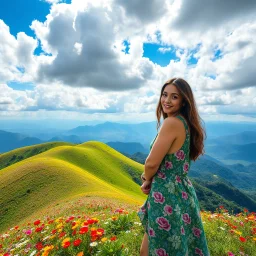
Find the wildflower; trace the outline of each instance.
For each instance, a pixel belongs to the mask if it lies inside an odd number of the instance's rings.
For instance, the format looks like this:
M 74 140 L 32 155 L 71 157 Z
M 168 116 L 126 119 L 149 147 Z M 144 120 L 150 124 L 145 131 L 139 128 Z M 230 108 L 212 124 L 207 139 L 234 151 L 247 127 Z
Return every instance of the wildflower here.
M 83 252 L 79 252 L 76 256 L 84 256 Z
M 246 238 L 243 237 L 239 237 L 241 242 L 246 242 Z
M 78 239 L 73 242 L 74 246 L 79 246 L 81 244 L 82 240 L 80 239 Z
M 235 256 L 232 252 L 228 252 L 228 256 Z
M 97 242 L 93 242 L 89 244 L 91 245 L 89 246 L 94 247 L 98 245 L 98 243 Z
M 32 234 L 32 230 L 30 229 L 28 230 L 26 230 L 25 233 L 27 235 L 31 235 Z
M 79 233 L 80 234 L 84 234 L 88 232 L 88 226 L 84 226 L 80 228 Z
M 117 239 L 116 236 L 114 236 L 110 238 L 111 241 L 115 241 Z
M 39 225 L 41 223 L 40 220 L 36 220 L 34 223 L 34 225 Z
M 100 240 L 103 242 L 105 242 L 109 239 L 105 237 Z
M 38 242 L 35 246 L 38 251 L 40 251 L 43 247 L 43 243 L 42 242 Z

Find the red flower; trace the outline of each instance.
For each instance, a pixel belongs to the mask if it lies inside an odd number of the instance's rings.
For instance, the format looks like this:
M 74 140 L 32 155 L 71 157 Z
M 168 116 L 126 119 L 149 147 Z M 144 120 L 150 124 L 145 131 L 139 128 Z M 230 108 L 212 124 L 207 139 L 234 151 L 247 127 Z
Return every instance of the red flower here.
M 35 230 L 35 232 L 39 232 L 43 229 L 42 225 L 41 227 L 37 227 Z
M 64 241 L 63 248 L 68 248 L 70 245 L 71 244 L 70 241 L 66 241 L 65 243 Z
M 111 241 L 115 241 L 117 239 L 116 236 L 114 236 L 110 238 Z
M 239 237 L 241 242 L 246 242 L 246 238 L 243 237 Z
M 34 225 L 39 225 L 40 224 L 40 220 L 36 220 L 34 223 Z
M 244 212 L 248 212 L 249 211 L 245 208 L 244 207 Z
M 43 243 L 42 242 L 38 242 L 35 247 L 36 247 L 36 248 L 39 252 L 43 247 Z
M 218 207 L 221 209 L 223 209 L 225 207 L 222 205 Z
M 59 238 L 63 237 L 66 233 L 65 232 L 61 232 L 59 235 Z
M 78 239 L 73 242 L 74 246 L 79 246 L 82 241 L 81 239 Z
M 76 235 L 76 231 L 75 229 L 72 233 L 72 235 Z
M 55 229 L 50 232 L 53 234 L 54 234 L 58 231 Z
M 80 234 L 84 234 L 88 232 L 88 227 L 86 226 L 82 227 L 81 226 L 79 233 Z

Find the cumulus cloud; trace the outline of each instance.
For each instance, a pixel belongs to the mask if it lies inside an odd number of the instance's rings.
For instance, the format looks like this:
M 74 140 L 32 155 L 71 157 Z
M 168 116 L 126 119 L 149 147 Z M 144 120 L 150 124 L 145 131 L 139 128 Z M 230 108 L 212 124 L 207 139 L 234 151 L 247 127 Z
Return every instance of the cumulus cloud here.
M 30 27 L 34 30 L 36 38 L 29 37 L 23 32 L 18 33 L 16 38 L 10 34 L 9 27 L 0 19 L 0 83 L 6 94 L 0 94 L 0 106 L 1 114 L 13 111 L 35 112 L 40 111 L 76 111 L 80 113 L 109 113 L 122 115 L 150 113 L 153 118 L 161 87 L 165 81 L 173 77 L 184 77 L 192 87 L 201 113 L 205 115 L 233 115 L 237 113 L 253 116 L 253 107 L 256 103 L 255 81 L 256 43 L 256 20 L 254 16 L 256 5 L 253 1 L 247 0 L 240 4 L 230 0 L 222 2 L 197 0 L 192 2 L 185 0 L 160 0 L 140 1 L 106 0 L 92 1 L 73 0 L 70 5 L 56 0 L 47 0 L 51 5 L 50 12 L 47 16 L 45 22 L 33 21 Z M 165 53 L 173 51 L 176 57 L 163 67 L 144 56 L 144 43 L 158 43 L 158 52 L 154 53 L 166 57 Z M 7 81 L 31 82 L 36 85 L 33 91 L 15 91 L 6 85 Z M 37 57 L 34 52 L 40 42 L 42 53 Z M 205 7 L 202 13 L 201 6 Z

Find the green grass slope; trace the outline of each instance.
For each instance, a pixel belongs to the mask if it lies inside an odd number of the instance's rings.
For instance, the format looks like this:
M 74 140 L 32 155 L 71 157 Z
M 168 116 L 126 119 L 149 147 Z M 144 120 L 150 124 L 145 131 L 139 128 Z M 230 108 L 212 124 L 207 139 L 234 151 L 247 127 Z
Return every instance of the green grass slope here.
M 23 160 L 28 158 L 46 151 L 52 148 L 65 145 L 72 145 L 74 144 L 63 142 L 49 142 L 47 143 L 46 143 L 30 146 L 19 148 L 0 155 L 0 170 L 6 167 Z
M 45 152 L 14 164 L 1 170 L 0 175 L 0 232 L 1 232 L 28 216 L 53 203 L 80 195 L 97 196 L 113 198 L 121 198 L 125 201 L 129 201 L 138 204 L 142 203 L 145 198 L 140 189 L 140 186 L 134 182 L 138 179 L 143 170 L 143 165 L 137 163 L 121 154 L 103 143 L 91 141 L 78 146 L 61 146 L 53 148 Z

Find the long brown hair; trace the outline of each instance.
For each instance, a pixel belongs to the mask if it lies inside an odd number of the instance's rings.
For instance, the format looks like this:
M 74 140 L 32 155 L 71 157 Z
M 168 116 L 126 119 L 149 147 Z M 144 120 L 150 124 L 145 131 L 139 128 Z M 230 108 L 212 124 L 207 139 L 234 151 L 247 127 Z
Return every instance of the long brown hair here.
M 204 148 L 204 140 L 206 137 L 206 133 L 204 129 L 201 124 L 203 121 L 199 115 L 198 112 L 195 100 L 194 99 L 193 93 L 190 86 L 184 79 L 180 78 L 173 78 L 165 82 L 166 83 L 162 87 L 160 96 L 156 111 L 157 121 L 157 131 L 159 128 L 162 115 L 165 120 L 168 116 L 163 110 L 161 102 L 161 98 L 164 90 L 167 85 L 174 85 L 181 94 L 184 106 L 180 107 L 180 115 L 184 116 L 190 129 L 190 159 L 195 161 L 200 155 L 205 153 Z

